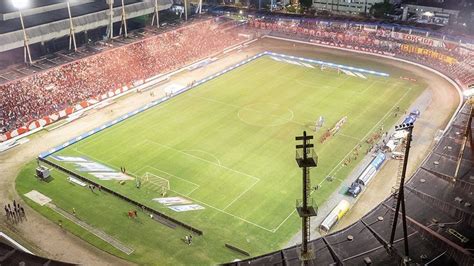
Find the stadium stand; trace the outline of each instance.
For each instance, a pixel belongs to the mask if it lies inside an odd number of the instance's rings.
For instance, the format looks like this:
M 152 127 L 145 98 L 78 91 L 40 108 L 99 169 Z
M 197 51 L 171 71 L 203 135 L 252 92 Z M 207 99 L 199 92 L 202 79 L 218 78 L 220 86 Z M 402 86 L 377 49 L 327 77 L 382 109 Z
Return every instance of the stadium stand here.
M 442 72 L 455 79 L 464 86 L 470 85 L 474 79 L 474 69 L 472 59 L 474 55 L 472 44 L 436 39 L 418 35 L 413 32 L 407 33 L 396 31 L 393 25 L 374 26 L 347 22 L 332 22 L 313 20 L 300 20 L 267 17 L 250 20 L 249 27 L 259 29 L 264 34 L 285 37 L 296 38 L 305 41 L 357 50 L 365 51 L 399 57 L 408 60 L 424 64 Z
M 0 85 L 2 107 L 0 111 L 0 127 L 3 132 L 26 126 L 25 130 L 49 123 L 72 112 L 72 106 L 81 105 L 77 108 L 82 108 L 99 101 L 104 98 L 104 94 L 131 87 L 147 78 L 170 71 L 186 64 L 211 55 L 241 41 L 237 35 L 231 30 L 223 30 L 212 20 L 205 20 L 132 43 L 112 49 L 35 74 Z
M 465 104 L 445 133 L 421 166 L 405 185 L 406 191 L 405 197 L 407 217 L 408 235 L 411 263 L 427 265 L 472 265 L 473 261 L 474 233 L 473 227 L 474 223 L 472 206 L 474 186 L 473 149 L 471 141 L 473 125 L 472 119 L 473 111 L 470 104 Z M 308 265 L 399 265 L 403 258 L 403 234 L 401 223 L 396 232 L 393 252 L 388 250 L 388 241 L 390 237 L 391 227 L 389 216 L 394 212 L 392 203 L 393 197 L 389 197 L 357 222 L 344 229 L 319 238 L 310 242 L 310 248 L 315 254 L 315 259 L 308 261 Z M 298 254 L 300 246 L 294 246 L 289 248 L 246 260 L 230 263 L 226 265 L 302 265 Z
M 15 248 L 4 242 L 0 241 L 0 265 L 44 265 L 59 266 L 76 265 L 72 264 L 49 259 L 40 257 L 20 250 Z

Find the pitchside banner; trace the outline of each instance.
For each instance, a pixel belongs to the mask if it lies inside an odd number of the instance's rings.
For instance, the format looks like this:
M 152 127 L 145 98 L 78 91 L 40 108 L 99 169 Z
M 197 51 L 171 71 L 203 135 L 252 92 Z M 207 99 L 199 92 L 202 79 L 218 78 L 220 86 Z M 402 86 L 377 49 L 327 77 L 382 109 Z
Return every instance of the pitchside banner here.
M 440 53 L 432 50 L 419 47 L 412 45 L 402 44 L 400 47 L 401 51 L 408 53 L 415 54 L 417 54 L 429 56 L 432 58 L 437 59 L 444 62 L 449 64 L 453 64 L 457 62 L 458 61 L 454 58 Z
M 463 50 L 462 47 L 467 47 L 471 44 L 462 44 L 455 42 L 443 40 L 434 39 L 416 35 L 403 33 L 399 32 L 391 32 L 391 37 L 395 39 L 402 40 L 408 42 L 434 47 L 437 47 L 452 51 L 456 51 L 461 54 L 467 54 L 466 49 Z M 385 36 L 383 32 L 377 32 L 377 36 Z
M 429 46 L 436 47 L 444 47 L 443 42 L 438 40 L 424 37 L 415 35 L 402 33 L 398 32 L 392 32 L 392 38 L 393 38 L 410 42 L 415 43 L 417 43 Z

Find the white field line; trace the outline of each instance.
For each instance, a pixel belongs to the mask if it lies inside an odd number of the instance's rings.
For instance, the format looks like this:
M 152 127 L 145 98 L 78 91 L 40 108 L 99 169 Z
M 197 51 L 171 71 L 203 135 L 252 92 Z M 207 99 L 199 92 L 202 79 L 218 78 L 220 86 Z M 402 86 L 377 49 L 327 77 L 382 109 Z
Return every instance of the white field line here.
M 260 181 L 260 178 L 254 176 L 249 174 L 244 173 L 240 171 L 227 167 L 223 165 L 219 165 L 218 163 L 210 161 L 194 155 L 192 154 L 187 153 L 181 150 L 179 150 L 170 146 L 153 141 L 152 141 L 148 139 L 144 141 L 146 141 L 156 145 L 164 147 L 178 152 L 189 156 L 194 158 L 223 168 L 232 172 L 237 173 L 256 180 Z
M 176 178 L 193 185 L 194 187 L 191 191 L 186 194 L 186 195 L 190 195 L 193 192 L 199 188 L 200 188 L 200 185 L 196 184 L 197 183 L 192 182 L 180 177 L 167 172 L 156 168 L 148 165 L 144 167 L 139 170 L 150 168 L 160 172 L 165 173 L 165 174 L 170 176 Z
M 235 202 L 238 198 L 239 198 L 255 185 L 255 184 L 259 182 L 261 180 L 257 180 L 250 186 L 237 197 L 229 204 L 223 209 L 218 208 L 203 202 L 195 199 L 189 196 L 190 194 L 200 187 L 200 185 L 198 185 L 190 181 L 180 178 L 181 179 L 197 186 L 197 187 L 186 194 L 171 189 L 169 190 L 175 193 L 188 198 L 194 201 L 207 206 L 221 212 L 232 216 L 233 217 L 253 225 L 265 230 L 270 231 L 272 230 L 270 230 L 261 226 L 251 222 L 233 214 L 226 212 L 225 209 Z M 170 174 L 165 171 L 163 171 L 151 166 L 146 166 L 139 169 L 142 170 L 147 168 L 151 168 L 162 172 L 178 178 L 177 176 Z
M 115 170 L 119 171 L 117 169 L 113 169 L 115 168 L 113 166 L 108 164 L 108 163 L 93 156 L 85 153 L 81 151 L 77 148 L 74 149 L 74 150 L 79 153 L 98 162 L 99 162 L 108 167 Z
M 116 153 L 112 156 L 109 156 L 108 159 L 103 161 L 103 163 L 108 163 L 121 155 L 126 153 L 130 151 L 127 150 L 124 150 L 124 151 Z M 144 141 L 143 139 L 142 141 L 134 143 L 131 147 L 136 147 L 141 145 L 145 142 Z M 78 148 L 76 147 L 75 146 L 73 150 L 74 150 L 81 153 L 82 154 L 88 157 L 92 158 L 92 157 L 88 155 L 83 152 L 80 152 Z M 110 154 L 110 151 L 109 153 L 107 148 L 105 154 Z M 90 144 L 88 142 L 83 148 L 88 145 Z M 112 144 L 110 147 L 114 147 Z M 92 142 L 93 141 L 89 142 L 92 143 Z M 103 150 L 102 152 L 104 153 Z
M 371 129 L 368 132 L 362 139 L 363 140 L 367 138 L 374 130 L 377 127 L 383 122 L 385 121 L 387 117 L 395 107 L 396 106 L 399 104 L 402 99 L 406 97 L 406 95 L 410 92 L 412 88 L 408 88 L 408 89 L 404 94 L 389 110 L 375 126 Z M 338 170 L 333 173 L 329 173 L 335 175 L 341 168 L 340 166 L 338 169 Z M 320 187 L 325 180 L 325 179 L 320 182 L 319 185 Z M 348 153 L 344 158 L 343 160 L 345 160 L 349 155 Z M 351 150 L 351 152 L 356 148 L 358 144 Z M 342 162 L 342 161 L 338 164 L 340 165 Z
M 158 181 L 154 181 L 149 179 L 145 182 L 149 182 L 147 183 L 151 186 L 155 186 L 156 188 L 160 188 L 164 187 L 157 182 Z
M 257 181 L 256 181 L 246 189 L 233 200 L 223 209 L 224 211 L 234 203 L 247 192 L 255 186 L 259 181 L 258 179 Z
M 314 84 L 306 81 L 296 80 L 297 85 L 298 84 L 301 86 L 309 88 L 320 87 L 331 89 L 342 87 L 346 81 L 347 81 L 351 78 L 348 76 L 346 76 L 342 78 L 340 77 L 338 77 L 340 84 L 336 85 L 332 85 L 328 86 L 329 85 L 323 85 L 326 83 L 322 82 L 315 82 Z M 274 74 L 274 76 L 278 76 L 278 78 L 286 79 L 287 80 L 293 82 L 295 82 L 295 80 L 292 78 L 284 76 L 282 76 Z
M 188 197 L 190 196 L 188 195 L 190 195 L 196 190 L 200 188 L 198 187 L 196 187 L 190 191 L 185 195 Z
M 153 114 L 153 112 L 148 112 L 148 110 L 157 110 L 166 109 L 166 108 L 172 101 L 167 100 L 169 101 L 162 102 L 159 104 L 151 108 L 132 117 L 130 117 L 121 122 L 114 125 L 113 126 L 114 130 L 115 129 L 128 126 L 127 125 L 127 123 L 123 123 L 123 122 L 128 121 L 139 116 L 142 119 Z M 97 137 L 91 138 L 90 137 L 82 140 L 79 142 L 81 143 L 83 148 L 84 148 L 95 142 L 102 141 L 106 134 L 110 134 L 109 131 L 100 131 L 102 135 L 98 139 Z M 109 121 L 112 121 L 118 119 L 124 115 L 119 115 Z M 115 147 L 112 144 L 111 148 Z M 105 138 L 106 141 L 109 138 Z M 108 150 L 107 148 L 107 150 L 106 154 Z
M 390 87 L 389 88 L 389 89 L 393 89 L 395 87 L 400 85 L 402 83 L 397 81 L 394 82 L 382 81 L 374 80 L 376 81 L 372 81 L 374 82 L 368 86 L 363 90 L 359 92 L 359 94 L 363 94 L 364 93 L 375 84 L 379 83 L 386 84 L 391 83 Z
M 257 224 L 240 217 L 225 211 L 196 199 L 184 194 L 171 189 L 169 190 L 177 194 L 190 199 L 203 205 L 207 206 L 220 212 L 231 216 L 234 218 L 255 226 L 259 228 L 269 232 L 274 233 L 274 231 Z M 222 167 L 228 170 L 247 176 L 253 178 L 254 178 L 257 182 L 261 180 L 258 178 L 241 172 L 221 165 L 220 167 Z M 89 157 L 99 162 L 103 163 L 107 165 L 107 163 L 103 162 L 103 161 L 88 155 L 84 153 L 77 150 L 77 152 Z M 195 156 L 192 156 L 204 161 L 206 161 L 215 165 L 220 166 L 217 164 Z M 161 146 L 167 146 L 160 144 L 156 143 L 149 140 L 145 140 Z M 139 169 L 140 170 L 141 170 L 147 167 L 152 167 L 147 165 Z M 131 173 L 135 175 L 137 174 L 133 172 L 132 172 Z
M 281 116 L 269 114 L 267 112 L 258 110 L 244 106 L 237 105 L 214 99 L 206 97 L 200 96 L 196 96 L 186 95 L 189 97 L 201 99 L 211 102 L 217 103 L 228 106 L 233 107 L 237 109 L 240 109 L 250 111 L 261 114 L 271 116 L 278 118 L 281 118 Z M 271 104 L 279 106 L 279 104 L 269 103 L 261 103 L 264 104 Z M 292 112 L 291 110 L 288 111 Z
M 282 118 L 282 116 L 274 115 L 266 113 L 268 112 L 258 110 L 244 106 L 243 107 L 238 105 L 228 103 L 223 101 L 217 100 L 211 98 L 199 96 L 195 96 L 187 95 L 189 97 L 202 99 L 208 101 L 217 103 L 228 106 L 233 107 L 237 109 L 240 109 L 238 113 L 237 114 L 237 118 L 238 116 L 239 120 L 246 124 L 253 126 L 256 124 L 252 124 L 247 122 L 240 117 L 240 110 L 245 110 L 254 112 L 260 114 L 266 115 L 272 117 L 278 118 Z M 282 123 L 278 123 L 274 125 L 270 125 L 264 126 L 261 127 L 266 127 L 279 126 L 288 123 L 294 123 L 303 126 L 305 126 L 305 124 L 293 120 L 294 118 L 294 111 L 289 108 L 287 108 L 287 109 L 291 116 L 287 120 Z M 276 105 L 280 105 L 278 104 L 273 104 Z M 274 103 L 269 103 L 272 104 Z
M 218 100 L 217 100 L 211 98 L 199 96 L 195 96 L 187 95 L 189 97 L 202 99 L 208 101 L 217 103 L 228 106 L 245 110 L 251 111 L 262 114 L 278 118 L 282 118 L 280 116 L 269 114 L 264 111 L 256 110 L 252 108 L 244 107 L 237 105 Z M 301 126 L 306 127 L 306 124 L 298 121 L 294 120 L 294 113 L 289 107 L 288 110 L 290 112 L 291 116 L 288 120 L 282 123 L 279 123 L 274 126 L 278 126 L 287 123 L 293 123 Z M 254 124 L 248 123 L 243 120 L 240 116 L 240 112 L 238 112 L 237 115 L 240 121 L 241 121 L 246 124 L 253 126 L 255 126 Z M 358 139 L 352 136 L 346 135 L 342 135 L 341 133 L 341 136 L 343 136 L 354 139 L 360 141 L 360 139 Z M 339 87 L 343 85 L 343 83 L 350 77 L 348 77 L 343 80 L 341 84 L 336 87 Z M 268 126 L 263 126 L 266 127 L 271 127 L 272 125 Z M 374 83 L 376 82 L 378 81 L 374 81 Z M 305 85 L 303 86 L 307 86 L 309 85 Z M 277 105 L 279 104 L 274 104 Z
M 149 180 L 147 182 L 149 183 L 145 183 L 144 186 L 148 185 L 147 184 L 153 188 L 160 188 L 161 186 L 153 181 Z M 183 193 L 179 195 L 184 195 L 189 198 L 191 197 L 189 195 L 200 187 L 196 186 L 194 188 L 185 194 Z M 169 190 L 174 192 L 175 193 L 179 193 L 177 192 L 176 191 L 171 189 L 171 186 Z
M 462 88 L 463 87 L 451 78 L 436 70 L 427 66 L 407 60 L 388 55 L 385 55 L 368 52 L 333 46 L 297 40 L 290 39 L 286 38 L 267 35 L 265 35 L 261 38 L 270 38 L 282 40 L 292 42 L 301 43 L 309 45 L 324 47 L 337 50 L 349 51 L 349 52 L 353 53 L 369 55 L 382 58 L 404 63 L 414 65 L 425 70 L 427 70 L 441 77 L 445 80 L 449 82 L 452 86 L 456 88 L 459 98 L 459 103 L 451 118 L 444 129 L 442 133 L 446 132 L 453 122 L 456 117 L 455 113 L 458 114 L 462 107 L 464 102 L 463 97 Z
M 275 233 L 291 216 L 296 210 L 294 210 L 275 228 L 271 230 L 235 215 L 203 202 L 173 190 L 170 190 L 178 194 L 189 198 L 194 201 L 198 202 L 209 207 L 240 220 L 265 230 L 269 232 Z M 218 166 L 228 170 L 234 172 L 253 178 L 258 181 L 253 184 L 255 185 L 260 179 L 254 176 L 218 164 L 199 157 L 174 148 L 167 145 L 162 144 L 146 139 L 145 141 L 174 150 L 192 157 Z M 393 109 L 411 90 L 410 87 L 405 93 L 389 110 L 382 118 L 370 131 L 362 138 L 362 140 L 366 138 L 381 122 L 383 122 Z M 353 149 L 349 151 L 346 155 L 331 171 L 328 175 L 331 175 L 336 169 L 352 152 L 359 144 L 356 144 Z M 102 162 L 102 161 L 83 153 L 76 149 L 76 151 L 97 161 Z M 319 186 L 327 179 L 323 179 L 320 183 Z M 204 97 L 197 97 L 199 98 L 203 98 L 207 100 L 212 100 Z M 224 104 L 230 105 L 232 104 L 225 103 Z M 239 198 L 243 193 L 237 197 Z M 245 192 L 249 190 L 249 188 L 245 191 Z M 311 194 L 314 192 L 312 190 Z M 252 185 L 250 188 L 254 186 Z
M 222 165 L 220 160 L 213 154 L 209 152 L 199 149 L 192 149 L 190 150 L 183 150 L 183 152 L 191 152 L 195 151 L 203 153 L 209 155 L 215 159 L 221 167 L 221 165 Z
M 212 208 L 226 214 L 230 215 L 235 218 L 236 218 L 265 230 L 270 232 L 274 232 L 264 227 L 249 221 L 242 218 L 233 214 L 226 212 L 225 209 L 232 205 L 236 201 L 247 192 L 256 184 L 260 181 L 260 178 L 244 173 L 239 171 L 216 163 L 185 152 L 163 144 L 152 141 L 147 139 L 146 141 L 150 142 L 157 145 L 182 153 L 197 159 L 210 163 L 236 173 L 252 178 L 256 181 L 251 185 L 238 196 L 229 204 L 223 209 L 223 210 L 203 202 L 195 199 L 189 196 L 192 193 L 189 193 L 186 195 L 171 189 L 170 190 L 178 194 L 189 198 L 195 201 Z
M 359 142 L 363 140 L 364 139 L 360 139 L 353 136 L 348 135 L 341 133 L 336 133 L 335 137 L 336 136 L 340 136 L 352 139 L 359 141 Z
M 265 114 L 266 115 L 275 117 L 279 119 L 283 117 L 275 115 L 267 114 L 267 113 L 256 110 L 253 110 L 249 108 L 242 108 L 237 112 L 237 116 L 238 118 L 241 122 L 251 126 L 270 127 L 279 126 L 283 125 L 287 123 L 294 123 L 305 126 L 304 125 L 304 124 L 294 121 L 293 120 L 294 116 L 294 112 L 290 109 L 288 107 L 288 111 L 290 114 L 290 118 L 289 118 L 285 121 L 279 122 L 281 123 L 277 123 L 266 125 L 260 125 L 254 124 L 247 122 L 241 117 L 240 112 L 241 111 L 245 109 L 253 111 L 257 113 Z
M 157 168 L 148 165 L 142 168 L 143 169 L 150 168 L 155 170 L 166 174 L 170 176 L 174 177 L 183 181 L 199 187 L 200 185 L 197 184 L 191 181 L 189 181 L 185 179 L 180 177 L 167 172 Z
M 247 223 L 255 226 L 269 232 L 274 233 L 274 231 L 257 224 L 240 217 L 225 211 L 221 209 L 208 204 L 185 195 L 176 191 L 172 190 L 170 190 L 177 194 L 190 199 L 201 204 L 216 210 L 222 213 L 232 216 L 232 217 Z
M 390 115 L 392 110 L 401 102 L 411 90 L 411 88 L 408 88 L 408 89 L 400 99 L 396 102 L 394 104 L 382 118 L 372 127 L 362 139 L 363 140 L 367 138 L 381 123 L 385 121 L 388 116 L 389 115 Z M 350 151 L 336 166 L 328 175 L 329 176 L 333 173 L 338 166 L 348 157 L 359 144 L 358 142 L 354 147 L 354 148 L 350 150 Z M 323 179 L 319 184 L 320 187 L 326 180 L 327 179 Z
M 395 107 L 396 106 L 398 105 L 401 100 L 405 98 L 407 94 L 411 91 L 411 88 L 408 88 L 408 89 L 404 94 L 389 110 L 378 122 L 379 123 L 375 124 L 373 128 L 369 130 L 367 134 L 362 138 L 362 140 L 368 137 L 379 124 L 382 123 Z M 359 144 L 358 142 L 354 147 L 354 148 L 349 151 L 346 155 L 331 171 L 328 175 L 329 177 L 334 172 L 347 157 L 351 155 L 353 151 Z M 272 230 L 275 232 L 289 219 L 294 212 L 296 212 L 295 208 L 288 216 L 274 229 Z M 326 178 L 319 183 L 320 187 L 325 180 L 326 182 Z M 310 194 L 311 195 L 313 194 L 314 190 L 312 190 Z
M 366 86 L 362 91 L 358 92 L 358 94 L 364 94 L 367 90 L 371 88 L 376 84 L 377 84 L 377 81 L 375 80 L 373 81 L 372 81 L 370 85 Z

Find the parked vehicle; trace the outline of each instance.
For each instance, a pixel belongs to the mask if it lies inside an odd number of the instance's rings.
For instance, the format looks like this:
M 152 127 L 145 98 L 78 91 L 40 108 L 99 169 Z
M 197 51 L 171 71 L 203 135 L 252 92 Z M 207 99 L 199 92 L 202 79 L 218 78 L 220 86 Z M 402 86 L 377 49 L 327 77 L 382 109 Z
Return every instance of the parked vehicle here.
M 356 181 L 354 181 L 348 189 L 347 192 L 347 194 L 353 196 L 355 198 L 359 195 L 362 190 L 362 186 Z

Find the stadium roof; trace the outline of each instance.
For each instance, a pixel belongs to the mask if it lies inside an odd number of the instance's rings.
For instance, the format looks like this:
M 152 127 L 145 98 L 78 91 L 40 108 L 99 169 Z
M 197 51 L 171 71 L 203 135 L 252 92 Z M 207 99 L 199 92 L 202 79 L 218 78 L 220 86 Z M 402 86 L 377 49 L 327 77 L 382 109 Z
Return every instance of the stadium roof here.
M 56 265 L 60 266 L 74 265 L 68 263 L 52 260 L 34 255 L 23 247 L 18 245 L 16 242 L 1 232 L 0 233 L 0 265 Z
M 22 11 L 24 16 L 28 16 L 36 14 L 40 14 L 49 11 L 64 9 L 67 7 L 65 0 L 33 0 L 29 2 L 29 6 Z M 6 21 L 15 18 L 19 18 L 19 12 L 13 5 L 13 0 L 8 0 L 0 2 L 0 21 Z M 76 6 L 88 3 L 94 2 L 96 0 L 84 0 L 80 1 L 73 1 L 69 4 L 72 6 Z
M 31 0 L 32 4 L 29 8 L 22 10 L 30 44 L 43 42 L 69 35 L 69 23 L 68 14 L 64 0 Z M 71 10 L 76 33 L 101 27 L 107 26 L 109 22 L 108 7 L 105 0 L 85 0 L 71 5 Z M 6 1 L 0 1 L 0 38 L 2 41 L 0 44 L 0 52 L 11 50 L 23 46 L 23 36 L 18 12 Z M 132 18 L 149 14 L 154 13 L 154 1 L 148 0 L 125 0 L 127 18 Z M 115 0 L 114 7 L 114 22 L 119 22 L 121 19 L 121 1 Z M 159 0 L 159 8 L 162 10 L 170 8 L 172 4 L 172 0 Z
M 52 260 L 45 258 L 39 257 L 25 252 L 14 248 L 4 243 L 0 242 L 0 265 L 59 265 L 63 266 L 71 265 L 75 265 L 63 262 Z

